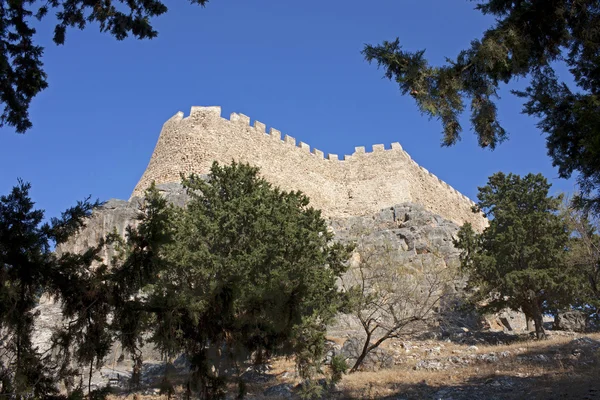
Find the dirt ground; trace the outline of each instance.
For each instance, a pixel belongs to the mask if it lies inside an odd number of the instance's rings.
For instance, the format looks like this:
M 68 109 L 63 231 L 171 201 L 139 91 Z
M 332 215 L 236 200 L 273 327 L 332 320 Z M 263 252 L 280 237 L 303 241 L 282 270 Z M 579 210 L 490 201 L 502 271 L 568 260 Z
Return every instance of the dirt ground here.
M 461 400 L 516 399 L 600 399 L 600 334 L 578 334 L 556 331 L 549 339 L 537 341 L 526 336 L 516 337 L 511 344 L 461 344 L 438 340 L 415 341 L 394 340 L 387 343 L 386 348 L 394 357 L 394 368 L 377 371 L 360 372 L 344 375 L 340 383 L 324 392 L 323 399 L 411 399 Z M 283 358 L 272 359 L 268 371 L 255 375 L 248 383 L 248 399 L 300 398 L 298 391 L 299 380 L 295 372 L 293 361 Z M 166 398 L 158 395 L 158 389 L 149 389 L 142 393 L 112 396 L 113 400 L 138 400 Z M 174 397 L 183 397 L 180 389 Z M 330 338 L 338 343 L 342 339 Z

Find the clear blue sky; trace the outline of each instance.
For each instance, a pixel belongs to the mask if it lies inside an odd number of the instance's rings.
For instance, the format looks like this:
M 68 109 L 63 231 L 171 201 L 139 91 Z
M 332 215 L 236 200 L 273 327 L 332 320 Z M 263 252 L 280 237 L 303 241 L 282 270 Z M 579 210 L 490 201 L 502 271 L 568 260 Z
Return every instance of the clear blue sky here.
M 50 87 L 34 100 L 31 112 L 34 128 L 23 136 L 5 127 L 0 134 L 0 193 L 7 193 L 19 177 L 32 183 L 34 200 L 52 216 L 86 196 L 127 199 L 147 165 L 164 121 L 180 110 L 187 114 L 192 105 L 221 105 L 225 116 L 234 111 L 245 114 L 328 153 L 351 154 L 355 146 L 400 142 L 414 160 L 472 199 L 491 173 L 501 171 L 518 173 L 541 172 L 553 183 L 553 192 L 573 190 L 573 181 L 560 180 L 546 153 L 545 142 L 532 119 L 520 114 L 521 103 L 506 90 L 500 103 L 500 117 L 511 138 L 494 151 L 479 149 L 465 117 L 463 140 L 452 148 L 440 148 L 441 125 L 420 115 L 411 98 L 401 96 L 396 84 L 382 79 L 382 71 L 364 61 L 360 52 L 364 44 L 399 38 L 407 50 L 427 49 L 426 55 L 434 62 L 442 62 L 445 56 L 453 57 L 492 22 L 473 9 L 475 3 L 464 0 L 375 1 L 339 0 L 294 2 L 277 0 L 211 0 L 205 9 L 182 1 L 169 3 L 169 12 L 154 21 L 160 37 L 149 41 L 126 40 L 121 42 L 91 26 L 84 32 L 69 30 L 65 46 L 57 47 L 51 43 L 52 26 L 49 22 L 38 26 L 39 41 L 46 46 L 44 61 Z

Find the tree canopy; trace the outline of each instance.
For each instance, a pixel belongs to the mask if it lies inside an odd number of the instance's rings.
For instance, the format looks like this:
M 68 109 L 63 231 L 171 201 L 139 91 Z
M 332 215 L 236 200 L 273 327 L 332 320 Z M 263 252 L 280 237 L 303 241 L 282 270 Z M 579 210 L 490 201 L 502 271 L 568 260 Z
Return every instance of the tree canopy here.
M 140 0 L 109 0 L 98 2 L 92 2 L 80 0 L 50 0 L 41 4 L 31 0 L 24 1 L 4 1 L 0 6 L 0 101 L 4 106 L 0 119 L 0 127 L 6 125 L 14 127 L 18 133 L 23 133 L 33 126 L 29 117 L 29 107 L 32 100 L 37 94 L 48 87 L 47 76 L 43 68 L 42 56 L 44 48 L 36 43 L 34 19 L 41 20 L 47 17 L 49 12 L 55 11 L 56 23 L 52 40 L 59 46 L 65 43 L 67 28 L 85 29 L 90 23 L 98 23 L 101 32 L 107 32 L 120 41 L 131 35 L 138 39 L 150 39 L 156 37 L 158 33 L 151 24 L 151 19 L 167 12 L 167 6 L 159 0 L 144 1 Z M 191 0 L 191 3 L 204 6 L 209 0 Z
M 83 225 L 83 220 L 90 215 L 91 211 L 98 203 L 85 200 L 64 212 L 60 218 L 54 218 L 44 224 L 44 211 L 35 209 L 35 205 L 29 196 L 30 185 L 20 181 L 9 194 L 0 197 L 0 331 L 2 335 L 0 342 L 0 394 L 17 398 L 30 393 L 38 399 L 56 392 L 55 383 L 62 370 L 34 345 L 33 337 L 34 321 L 36 316 L 34 310 L 42 293 L 59 293 L 67 280 L 68 271 L 85 270 L 97 256 L 95 248 L 80 256 L 65 255 L 57 256 L 53 251 L 53 246 L 63 243 Z
M 598 218 L 594 218 L 578 209 L 574 208 L 568 204 L 564 204 L 561 214 L 568 226 L 571 233 L 568 248 L 569 250 L 567 260 L 568 265 L 581 279 L 580 289 L 575 293 L 575 297 L 572 300 L 572 305 L 586 312 L 587 315 L 597 320 L 600 318 L 600 222 Z
M 386 77 L 397 82 L 402 93 L 412 95 L 422 113 L 441 121 L 443 128 L 442 144 L 446 146 L 454 145 L 460 138 L 463 127 L 458 120 L 469 104 L 471 125 L 478 138 L 480 146 L 493 149 L 509 136 L 498 119 L 496 102 L 501 85 L 523 77 L 531 77 L 527 90 L 513 93 L 525 99 L 523 113 L 539 118 L 538 126 L 546 134 L 548 152 L 561 177 L 568 178 L 575 172 L 582 192 L 576 199 L 579 205 L 600 212 L 600 82 L 600 3 L 595 0 L 488 0 L 479 2 L 475 8 L 484 14 L 496 17 L 495 23 L 478 39 L 474 39 L 468 48 L 442 66 L 431 66 L 426 59 L 424 50 L 412 52 L 403 50 L 398 39 L 377 45 L 366 45 L 363 52 L 366 59 L 384 68 Z M 565 65 L 570 73 L 569 79 L 562 79 L 557 72 L 557 65 Z
M 186 208 L 169 208 L 166 229 L 169 238 L 158 251 L 160 266 L 154 271 L 157 277 L 146 291 L 147 297 L 138 299 L 153 316 L 147 330 L 152 333 L 151 341 L 166 354 L 172 357 L 184 353 L 192 360 L 192 371 L 197 377 L 198 390 L 214 390 L 235 362 L 244 362 L 252 354 L 260 360 L 265 353 L 284 352 L 301 354 L 309 344 L 318 346 L 309 350 L 318 360 L 324 339 L 324 325 L 334 317 L 342 299 L 335 283 L 345 270 L 345 262 L 349 255 L 349 248 L 332 242 L 333 237 L 319 211 L 308 206 L 309 199 L 300 192 L 283 192 L 258 176 L 258 169 L 244 164 L 221 167 L 214 162 L 207 180 L 193 175 L 182 182 L 191 198 Z M 315 343 L 307 341 L 307 329 L 319 338 Z M 311 360 L 297 360 L 303 363 Z
M 569 238 L 569 230 L 563 218 L 558 214 L 561 198 L 547 195 L 550 186 L 542 175 L 529 174 L 524 177 L 511 174 L 497 173 L 490 177 L 486 186 L 479 188 L 477 211 L 483 211 L 490 219 L 490 225 L 481 233 L 475 233 L 470 224 L 465 224 L 459 231 L 456 246 L 462 250 L 461 265 L 469 275 L 469 286 L 474 289 L 473 300 L 487 310 L 497 311 L 505 307 L 523 311 L 529 319 L 533 319 L 538 337 L 544 336 L 543 315 L 569 305 L 574 296 L 572 292 L 580 283 L 580 276 L 570 273 L 565 260 Z
M 63 382 L 69 391 L 84 389 L 73 384 L 73 377 L 80 374 L 74 366 L 86 368 L 90 389 L 93 370 L 100 369 L 116 340 L 134 360 L 132 384 L 139 380 L 143 346 L 149 342 L 164 355 L 167 363 L 184 354 L 189 362 L 188 394 L 196 393 L 202 398 L 222 398 L 228 379 L 241 375 L 243 364 L 264 362 L 266 356 L 277 353 L 295 355 L 301 377 L 310 378 L 323 356 L 326 324 L 335 316 L 344 299 L 335 284 L 343 273 L 352 247 L 333 242 L 333 235 L 319 211 L 309 206 L 309 200 L 303 193 L 281 191 L 258 176 L 258 169 L 245 164 L 219 165 L 214 163 L 207 177 L 190 176 L 182 180 L 190 199 L 185 207 L 170 206 L 154 186 L 148 190 L 139 210 L 138 224 L 128 227 L 126 237 L 111 233 L 96 246 L 80 254 L 52 251 L 51 243 L 63 244 L 79 227 L 97 203 L 82 202 L 51 223 L 42 224 L 43 212 L 34 209 L 28 194 L 29 185 L 21 183 L 11 194 L 0 198 L 0 331 L 9 335 L 0 342 L 0 393 L 42 397 L 53 393 L 58 381 Z M 33 345 L 34 309 L 43 293 L 60 300 L 64 324 L 52 335 L 53 351 L 43 355 Z M 115 252 L 109 260 L 100 259 L 99 254 L 109 244 Z

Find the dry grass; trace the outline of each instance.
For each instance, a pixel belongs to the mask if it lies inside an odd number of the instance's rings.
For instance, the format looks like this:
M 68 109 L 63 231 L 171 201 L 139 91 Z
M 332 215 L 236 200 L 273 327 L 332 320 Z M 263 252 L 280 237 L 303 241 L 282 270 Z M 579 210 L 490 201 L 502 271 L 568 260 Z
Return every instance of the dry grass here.
M 404 398 L 409 399 L 432 398 L 446 398 L 438 396 L 439 390 L 452 390 L 452 398 L 459 399 L 499 398 L 516 399 L 522 398 L 533 399 L 562 398 L 567 399 L 600 398 L 600 353 L 584 352 L 575 357 L 577 346 L 572 343 L 573 339 L 584 336 L 600 343 L 600 334 L 555 336 L 543 341 L 526 340 L 511 344 L 495 345 L 477 345 L 477 351 L 466 345 L 437 341 L 412 341 L 412 347 L 408 352 L 400 341 L 388 343 L 387 347 L 396 354 L 396 366 L 392 369 L 373 372 L 359 372 L 345 376 L 338 386 L 338 392 L 328 397 L 348 399 L 369 399 Z M 299 381 L 295 373 L 295 366 L 293 360 L 282 358 L 273 359 L 270 373 L 276 378 L 265 384 L 252 384 L 248 385 L 249 399 L 267 399 L 262 394 L 265 388 L 282 383 L 296 385 Z M 455 365 L 443 370 L 414 370 L 418 360 L 443 360 L 453 356 L 468 358 L 471 354 L 473 362 L 466 365 Z M 477 359 L 477 355 L 498 354 L 503 352 L 511 353 L 493 363 Z M 155 400 L 161 396 L 129 395 L 126 400 Z M 512 391 L 502 386 L 502 382 L 516 382 Z M 124 396 L 114 396 L 112 400 L 123 400 Z M 547 357 L 539 363 L 534 357 Z M 340 344 L 342 339 L 330 338 Z M 181 388 L 176 396 L 181 398 Z M 433 348 L 440 351 L 426 351 Z
M 468 351 L 466 345 L 429 341 L 427 347 L 444 345 L 436 355 L 422 356 L 417 359 L 443 359 L 453 356 L 468 354 L 482 355 L 494 353 L 510 352 L 510 356 L 500 359 L 496 362 L 476 361 L 470 365 L 452 367 L 444 370 L 432 371 L 413 369 L 418 360 L 412 358 L 390 370 L 374 372 L 360 372 L 345 376 L 341 386 L 344 398 L 383 398 L 401 393 L 409 398 L 419 398 L 428 394 L 432 394 L 443 388 L 463 388 L 468 386 L 492 381 L 498 378 L 513 378 L 527 384 L 527 398 L 551 398 L 557 398 L 561 388 L 566 390 L 566 382 L 581 382 L 581 387 L 569 388 L 565 398 L 593 398 L 591 397 L 578 397 L 577 390 L 587 391 L 586 383 L 597 384 L 600 380 L 600 368 L 599 364 L 600 354 L 583 354 L 576 360 L 570 356 L 575 346 L 570 345 L 574 338 L 584 336 L 600 342 L 600 334 L 586 334 L 588 335 L 556 336 L 546 340 L 529 340 L 503 345 L 478 345 L 476 351 Z M 545 362 L 532 362 L 528 359 L 541 355 L 548 357 Z M 511 397 L 507 394 L 507 398 L 521 398 L 524 392 Z

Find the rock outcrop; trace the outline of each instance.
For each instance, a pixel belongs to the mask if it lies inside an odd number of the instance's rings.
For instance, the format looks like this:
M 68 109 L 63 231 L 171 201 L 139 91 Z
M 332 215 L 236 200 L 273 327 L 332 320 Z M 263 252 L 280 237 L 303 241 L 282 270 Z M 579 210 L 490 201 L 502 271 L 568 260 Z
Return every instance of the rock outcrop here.
M 375 349 L 368 353 L 363 362 L 360 369 L 366 371 L 376 371 L 380 369 L 390 369 L 394 364 L 394 359 L 392 353 L 381 347 Z M 346 361 L 351 368 L 361 355 L 365 340 L 359 337 L 351 337 L 343 345 L 339 353 Z
M 584 332 L 586 329 L 586 316 L 582 312 L 575 310 L 560 312 L 556 315 L 553 328 L 557 330 L 562 330 L 576 332 Z
M 80 253 L 93 246 L 97 245 L 104 236 L 115 231 L 121 236 L 125 236 L 127 227 L 130 226 L 136 226 L 138 213 L 141 199 L 138 197 L 134 197 L 130 200 L 110 199 L 94 211 L 92 217 L 86 221 L 86 227 L 66 243 L 57 248 L 58 253 L 66 251 L 74 253 Z M 179 206 L 183 206 L 187 200 L 187 196 L 182 186 L 178 184 L 167 183 L 156 185 L 156 189 L 171 203 Z M 107 247 L 101 255 L 103 259 L 108 260 L 113 255 L 111 247 Z
M 330 225 L 338 241 L 349 242 L 359 241 L 377 247 L 391 249 L 386 256 L 388 262 L 407 269 L 421 271 L 434 264 L 449 268 L 459 268 L 459 251 L 454 247 L 453 242 L 459 229 L 458 225 L 430 212 L 420 205 L 412 203 L 403 203 L 381 210 L 373 215 L 334 219 L 330 219 Z M 447 336 L 478 328 L 480 326 L 479 315 L 464 310 L 460 307 L 464 302 L 462 293 L 467 280 L 458 274 L 455 280 L 448 283 L 442 300 L 437 308 L 437 327 L 433 328 L 422 325 L 417 330 L 423 333 L 427 331 L 434 336 Z M 340 337 L 364 334 L 363 330 L 352 317 L 343 314 L 329 330 L 331 335 Z

